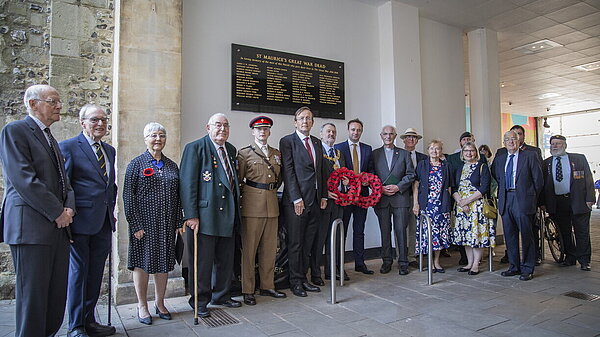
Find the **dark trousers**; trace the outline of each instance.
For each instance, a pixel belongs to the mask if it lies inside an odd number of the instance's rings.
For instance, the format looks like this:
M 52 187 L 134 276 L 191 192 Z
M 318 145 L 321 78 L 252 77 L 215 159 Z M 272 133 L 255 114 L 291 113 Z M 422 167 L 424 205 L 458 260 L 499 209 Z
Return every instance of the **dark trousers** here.
M 10 245 L 16 276 L 16 286 L 15 290 L 16 302 L 16 327 L 15 336 L 51 336 L 57 333 L 63 321 L 66 301 L 69 258 L 69 242 L 64 230 L 56 229 L 52 244 L 46 245 Z
M 343 219 L 345 231 L 345 235 L 347 235 L 350 219 L 352 216 L 353 220 L 352 224 L 353 232 L 353 251 L 355 266 L 365 266 L 364 257 L 364 231 L 367 213 L 367 209 L 362 208 L 354 205 L 344 207 Z
M 566 254 L 566 261 L 574 263 L 576 260 L 582 264 L 589 264 L 591 258 L 590 227 L 590 220 L 591 212 L 587 212 L 582 214 L 572 214 L 571 198 L 557 196 L 556 209 L 556 213 L 551 215 L 552 220 L 556 223 L 562 235 L 564 246 L 564 250 Z M 574 239 L 573 241 L 573 233 L 575 234 Z
M 234 246 L 234 238 L 208 235 L 198 233 L 198 308 L 204 311 L 210 302 L 222 302 L 230 299 L 229 293 L 233 271 Z M 194 246 L 193 238 L 194 232 L 190 230 L 186 232 L 186 244 L 190 258 L 189 269 L 190 292 L 193 292 L 189 302 L 193 307 L 194 301 L 194 267 L 194 256 L 193 252 Z
M 318 227 L 319 209 L 319 204 L 315 200 L 310 206 L 306 206 L 303 213 L 298 217 L 295 213 L 293 204 L 284 206 L 287 229 L 288 253 L 290 286 L 295 286 L 307 281 L 306 275 L 309 267 L 311 251 Z
M 381 236 L 381 254 L 383 263 L 389 264 L 393 263 L 392 234 L 392 223 L 399 251 L 398 262 L 399 266 L 408 266 L 408 260 L 407 233 L 407 227 L 409 219 L 409 208 L 405 207 L 393 207 L 389 205 L 385 207 L 374 209 L 379 221 Z
M 331 252 L 330 254 L 331 244 L 331 230 L 334 220 L 343 218 L 343 209 L 341 206 L 334 204 L 334 200 L 329 200 L 328 203 L 332 203 L 334 205 L 328 205 L 327 209 L 321 211 L 318 234 L 317 235 L 319 241 L 313 247 L 313 254 L 319 251 L 318 256 L 322 258 L 322 252 L 323 244 L 325 247 L 325 253 L 326 261 L 324 261 L 325 269 L 325 276 L 331 276 L 330 270 Z M 311 255 L 311 274 L 313 277 L 318 276 L 320 277 L 320 266 L 323 261 L 314 259 Z M 338 227 L 336 242 L 337 248 L 334 256 L 336 257 L 336 270 L 338 269 L 339 259 L 339 240 L 340 230 Z M 314 272 L 318 272 L 317 276 Z
M 94 314 L 96 305 L 99 297 L 106 260 L 110 250 L 111 244 L 111 225 L 107 219 L 99 232 L 93 235 L 84 235 L 72 233 L 73 241 L 70 251 L 70 256 L 68 292 L 69 330 L 96 322 Z
M 504 213 L 502 214 L 503 226 L 507 250 L 508 250 L 509 268 L 510 271 L 519 271 L 525 274 L 534 272 L 535 262 L 536 257 L 535 246 L 532 229 L 533 214 L 529 215 L 523 213 L 519 208 L 519 196 L 514 192 L 507 192 L 507 198 Z M 519 246 L 519 233 L 520 235 L 522 252 L 523 256 L 521 261 Z

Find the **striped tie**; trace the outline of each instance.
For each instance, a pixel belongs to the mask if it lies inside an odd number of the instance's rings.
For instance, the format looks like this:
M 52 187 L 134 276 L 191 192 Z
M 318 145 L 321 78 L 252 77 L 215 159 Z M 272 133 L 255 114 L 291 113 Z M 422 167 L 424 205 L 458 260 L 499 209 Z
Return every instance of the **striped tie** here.
M 100 144 L 96 142 L 93 145 L 96 151 L 96 153 L 97 159 L 104 177 L 105 176 L 107 175 L 106 168 L 106 163 L 103 152 L 102 152 Z

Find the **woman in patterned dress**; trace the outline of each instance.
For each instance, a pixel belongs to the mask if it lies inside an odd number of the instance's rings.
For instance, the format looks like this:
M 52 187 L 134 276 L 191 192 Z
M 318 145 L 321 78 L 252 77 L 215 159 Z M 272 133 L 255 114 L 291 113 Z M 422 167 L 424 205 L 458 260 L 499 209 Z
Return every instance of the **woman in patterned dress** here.
M 458 269 L 459 272 L 466 272 L 470 275 L 477 275 L 479 271 L 479 265 L 485 248 L 495 245 L 495 230 L 488 219 L 483 215 L 483 198 L 489 191 L 491 175 L 487 164 L 479 162 L 479 153 L 475 143 L 469 142 L 463 145 L 461 152 L 461 158 L 464 162 L 462 169 L 456 171 L 455 182 L 453 192 L 453 197 L 456 202 L 455 209 L 456 219 L 452 233 L 453 244 L 465 247 L 468 261 L 467 265 Z
M 152 324 L 152 318 L 148 308 L 147 293 L 149 274 L 154 274 L 155 300 L 154 309 L 161 319 L 171 319 L 171 315 L 164 305 L 164 297 L 166 289 L 168 272 L 174 270 L 175 258 L 175 237 L 177 231 L 181 231 L 182 225 L 182 212 L 179 194 L 179 170 L 176 164 L 164 155 L 162 151 L 166 143 L 166 130 L 162 125 L 153 122 L 146 125 L 144 129 L 144 138 L 147 150 L 129 163 L 126 171 L 123 195 L 126 219 L 129 225 L 129 237 L 128 269 L 133 270 L 133 279 L 138 301 L 138 320 L 144 324 Z
M 432 249 L 434 252 L 434 261 L 433 272 L 444 273 L 445 271 L 440 264 L 439 258 L 441 250 L 449 247 L 450 243 L 449 226 L 450 228 L 450 186 L 452 180 L 449 171 L 449 167 L 446 161 L 441 159 L 443 148 L 443 143 L 438 140 L 434 140 L 429 143 L 427 150 L 429 155 L 428 160 L 423 160 L 418 163 L 416 171 L 416 178 L 413 187 L 413 211 L 418 217 L 416 228 L 417 233 L 416 254 L 428 254 L 427 222 L 422 220 L 421 213 L 425 213 L 431 220 L 432 224 Z

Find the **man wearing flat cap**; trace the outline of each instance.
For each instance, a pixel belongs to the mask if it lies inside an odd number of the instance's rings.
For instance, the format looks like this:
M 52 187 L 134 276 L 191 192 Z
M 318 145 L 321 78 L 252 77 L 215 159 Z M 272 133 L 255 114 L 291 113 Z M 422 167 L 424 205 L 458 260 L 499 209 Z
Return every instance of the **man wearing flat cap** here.
M 413 128 L 408 128 L 400 137 L 404 144 L 404 149 L 410 153 L 410 157 L 414 167 L 416 170 L 417 163 L 427 158 L 426 154 L 416 151 L 416 146 L 422 137 L 422 136 L 418 134 L 417 130 Z M 409 265 L 418 269 L 418 266 L 415 255 L 416 249 L 416 216 L 410 214 L 407 226 L 407 241 Z M 412 190 L 409 189 L 411 197 L 412 199 Z
M 286 297 L 285 293 L 274 290 L 274 272 L 277 244 L 278 221 L 279 211 L 277 195 L 277 190 L 281 183 L 281 154 L 279 150 L 269 146 L 267 142 L 273 122 L 271 118 L 264 116 L 258 116 L 250 121 L 249 126 L 254 137 L 254 142 L 238 151 L 237 159 L 239 167 L 238 176 L 241 183 L 241 207 L 242 224 L 241 229 L 242 251 L 242 290 L 244 303 L 248 305 L 255 305 L 255 259 L 258 251 L 258 268 L 260 279 L 260 295 L 281 298 Z

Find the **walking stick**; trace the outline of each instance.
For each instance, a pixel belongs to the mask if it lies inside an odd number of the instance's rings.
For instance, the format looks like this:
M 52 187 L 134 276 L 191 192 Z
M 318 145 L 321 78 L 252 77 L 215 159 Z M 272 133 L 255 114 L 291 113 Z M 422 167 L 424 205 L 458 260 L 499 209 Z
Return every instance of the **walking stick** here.
M 111 326 L 111 313 L 112 305 L 111 307 L 112 299 L 112 281 L 111 283 L 112 277 L 112 234 L 111 237 L 111 241 L 109 255 L 108 260 L 109 258 L 108 265 L 109 270 L 108 281 L 108 320 L 108 326 Z
M 193 233 L 194 237 L 194 325 L 198 325 L 198 274 L 197 270 L 198 262 L 198 245 L 197 230 L 197 226 Z

